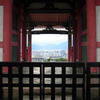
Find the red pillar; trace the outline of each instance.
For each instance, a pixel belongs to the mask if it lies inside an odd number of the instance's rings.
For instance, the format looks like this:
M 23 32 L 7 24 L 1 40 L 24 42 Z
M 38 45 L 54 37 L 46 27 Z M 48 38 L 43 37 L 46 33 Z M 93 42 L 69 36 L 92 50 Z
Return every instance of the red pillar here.
M 78 52 L 78 61 L 81 61 L 82 59 L 82 54 L 81 41 L 81 14 L 82 13 L 78 12 L 77 23 L 78 21 L 77 25 L 78 24 L 77 28 L 78 34 L 77 42 Z
M 74 14 L 73 16 L 72 22 L 73 34 L 73 61 L 76 61 L 77 57 L 77 24 Z
M 71 34 L 69 30 L 68 39 L 68 61 L 71 61 Z
M 32 57 L 31 54 L 32 51 L 30 50 L 32 49 L 31 46 L 31 30 L 29 28 L 28 37 L 28 60 L 30 63 L 32 59 L 30 58 Z
M 3 42 L 3 60 L 6 61 L 12 61 L 12 48 L 11 44 L 12 40 L 12 3 L 13 5 L 12 0 L 4 0 L 4 29 Z
M 22 24 L 22 60 L 25 61 L 26 61 L 26 25 L 25 20 Z
M 18 61 L 21 61 L 21 58 L 20 60 L 21 56 L 21 20 L 19 18 L 18 25 Z
M 95 0 L 86 0 L 87 10 L 87 27 L 88 41 L 88 61 L 91 62 L 95 62 L 96 60 L 96 9 Z

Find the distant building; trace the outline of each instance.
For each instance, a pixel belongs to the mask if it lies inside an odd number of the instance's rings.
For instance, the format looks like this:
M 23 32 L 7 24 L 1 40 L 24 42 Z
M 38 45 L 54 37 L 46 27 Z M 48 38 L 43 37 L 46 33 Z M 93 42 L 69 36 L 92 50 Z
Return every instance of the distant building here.
M 37 50 L 35 51 L 36 50 L 32 51 L 32 61 L 35 62 L 42 62 L 48 60 L 46 59 L 51 59 L 52 61 L 59 58 L 67 58 L 67 52 L 64 50 Z
M 36 57 L 32 58 L 32 61 L 35 62 L 44 62 L 45 61 L 44 58 L 39 57 Z

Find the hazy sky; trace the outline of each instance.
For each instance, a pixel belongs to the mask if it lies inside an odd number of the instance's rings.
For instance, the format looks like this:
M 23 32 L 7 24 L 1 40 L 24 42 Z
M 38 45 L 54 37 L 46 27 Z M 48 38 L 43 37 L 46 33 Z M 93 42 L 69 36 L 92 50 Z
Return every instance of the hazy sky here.
M 40 34 L 42 35 L 32 35 L 32 45 L 46 46 L 47 45 L 58 45 L 66 42 L 67 44 L 68 40 L 68 36 L 66 35 L 62 35 L 56 34 L 58 35 L 54 34 L 53 35 L 49 34 L 42 34 L 44 35 Z

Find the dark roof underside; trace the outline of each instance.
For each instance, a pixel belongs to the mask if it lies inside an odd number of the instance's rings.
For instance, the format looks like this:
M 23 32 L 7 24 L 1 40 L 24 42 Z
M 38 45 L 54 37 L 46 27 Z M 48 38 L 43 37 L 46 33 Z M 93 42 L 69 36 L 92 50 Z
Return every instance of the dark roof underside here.
M 75 8 L 79 7 L 77 8 L 81 8 L 85 3 L 85 0 L 14 0 L 14 5 L 22 5 L 24 6 L 24 10 L 27 16 L 28 16 L 28 20 L 29 18 L 31 22 L 31 26 L 32 24 L 35 25 L 67 25 L 68 22 L 70 18 L 69 18 L 71 14 L 75 11 Z

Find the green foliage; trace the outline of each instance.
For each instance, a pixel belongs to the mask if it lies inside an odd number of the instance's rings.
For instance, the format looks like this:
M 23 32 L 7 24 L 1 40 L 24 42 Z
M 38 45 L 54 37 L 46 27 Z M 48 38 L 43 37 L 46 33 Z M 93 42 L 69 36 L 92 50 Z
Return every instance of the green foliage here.
M 66 58 L 59 58 L 55 59 L 49 58 L 44 61 L 45 62 L 67 62 L 69 60 Z
M 67 61 L 69 60 L 66 58 L 59 58 L 54 61 L 60 62 L 58 61 L 64 61 L 62 62 Z
M 51 60 L 51 58 L 49 58 L 48 57 L 47 62 L 50 62 Z

